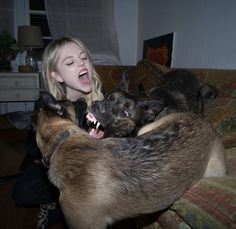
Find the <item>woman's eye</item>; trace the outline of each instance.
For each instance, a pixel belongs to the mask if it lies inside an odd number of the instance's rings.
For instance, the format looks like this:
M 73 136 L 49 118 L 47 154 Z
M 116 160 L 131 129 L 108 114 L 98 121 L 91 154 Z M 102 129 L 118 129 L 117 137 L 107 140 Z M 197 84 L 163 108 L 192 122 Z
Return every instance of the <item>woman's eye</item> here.
M 86 57 L 81 57 L 82 60 L 86 60 L 89 59 L 85 56 Z
M 87 60 L 88 58 L 86 54 L 83 54 L 79 57 L 83 60 Z
M 70 62 L 66 63 L 67 66 L 69 66 L 73 64 L 75 62 Z
M 127 110 L 123 110 L 122 112 L 122 116 L 127 117 L 131 116 L 130 115 L 130 114 Z

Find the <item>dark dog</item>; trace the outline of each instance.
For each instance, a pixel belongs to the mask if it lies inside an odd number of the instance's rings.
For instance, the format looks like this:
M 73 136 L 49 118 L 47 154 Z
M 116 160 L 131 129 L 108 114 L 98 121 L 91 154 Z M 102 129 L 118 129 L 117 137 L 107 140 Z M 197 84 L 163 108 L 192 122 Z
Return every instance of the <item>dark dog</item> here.
M 115 137 L 134 136 L 139 128 L 143 125 L 158 119 L 168 114 L 178 112 L 190 112 L 203 114 L 204 110 L 204 106 L 207 101 L 216 97 L 217 95 L 217 90 L 212 86 L 198 80 L 194 74 L 191 71 L 183 69 L 176 69 L 162 75 L 160 81 L 160 85 L 149 90 L 141 89 L 138 95 L 130 95 L 129 93 L 125 93 L 127 84 L 126 83 L 120 84 L 116 91 L 110 95 L 106 96 L 103 102 L 97 102 L 97 104 L 92 107 L 93 112 L 97 113 L 96 110 L 98 110 L 98 113 L 102 113 L 99 118 L 101 122 L 107 126 L 104 137 L 115 136 Z M 125 109 L 129 105 L 134 110 L 130 112 L 131 119 L 128 120 L 134 120 L 135 128 L 126 128 L 126 125 L 131 125 L 131 123 L 122 122 L 123 128 L 117 131 L 116 126 L 119 122 L 119 118 L 126 118 Z M 107 114 L 102 111 L 103 107 L 105 107 L 105 103 L 114 103 L 110 106 L 113 112 L 109 112 L 107 107 Z M 94 121 L 92 115 L 87 117 Z M 116 94 L 117 90 L 123 92 Z M 115 115 L 115 120 L 111 117 Z M 126 103 L 128 98 L 129 102 Z M 122 101 L 124 96 L 124 102 Z
M 37 125 L 36 139 L 42 153 L 45 164 L 49 166 L 48 174 L 50 180 L 60 191 L 60 203 L 68 224 L 70 228 L 98 229 L 102 228 L 116 220 L 148 213 L 155 212 L 170 206 L 193 184 L 204 176 L 223 175 L 224 171 L 222 146 L 215 132 L 206 120 L 195 114 L 185 113 L 179 113 L 168 115 L 149 125 L 147 129 L 141 128 L 144 134 L 133 138 L 113 138 L 97 139 L 90 136 L 73 122 L 75 116 L 71 117 L 67 109 L 73 111 L 73 104 L 60 104 L 47 94 L 42 97 L 42 106 L 36 115 Z M 132 119 L 130 113 L 131 105 L 124 103 L 122 108 L 120 104 L 121 113 L 128 119 Z M 29 117 L 29 113 L 21 116 L 22 120 L 12 119 L 19 127 L 23 127 Z M 123 118 L 116 125 L 117 132 L 123 124 Z M 86 104 L 81 101 L 76 105 L 83 108 Z M 116 110 L 115 103 L 111 103 L 112 108 Z M 214 166 L 212 168 L 212 160 L 216 160 Z M 126 127 L 132 129 L 132 124 Z
M 148 98 L 156 99 L 164 104 L 165 106 L 161 112 L 156 116 L 159 118 L 165 115 L 175 112 L 186 112 L 203 113 L 204 109 L 204 105 L 208 100 L 217 96 L 217 90 L 213 87 L 209 85 L 199 81 L 196 77 L 191 71 L 183 69 L 176 69 L 178 70 L 173 70 L 167 73 L 163 74 L 162 78 L 161 83 L 158 87 L 155 87 L 150 90 L 145 92 Z
M 117 91 L 108 95 L 101 101 L 97 101 L 92 104 L 91 108 L 91 112 L 87 116 L 88 120 L 97 125 L 97 121 L 104 130 L 104 137 L 119 137 L 136 136 L 139 129 L 146 124 L 154 121 L 159 113 L 164 109 L 165 105 L 160 100 L 154 99 L 141 98 L 137 95 L 132 95 L 125 91 Z

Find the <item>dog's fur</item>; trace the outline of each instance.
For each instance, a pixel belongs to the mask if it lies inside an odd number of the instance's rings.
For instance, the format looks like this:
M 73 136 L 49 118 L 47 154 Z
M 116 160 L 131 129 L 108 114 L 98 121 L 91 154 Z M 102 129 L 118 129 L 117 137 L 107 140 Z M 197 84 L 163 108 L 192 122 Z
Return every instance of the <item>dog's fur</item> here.
M 223 159 L 222 146 L 215 132 L 207 121 L 198 115 L 190 113 L 177 113 L 168 115 L 149 125 L 147 129 L 142 128 L 138 130 L 143 132 L 139 136 L 131 138 L 113 138 L 97 139 L 90 136 L 83 130 L 78 127 L 70 117 L 73 104 L 67 105 L 60 104 L 44 95 L 43 101 L 50 104 L 42 107 L 36 114 L 37 126 L 36 136 L 38 145 L 42 153 L 45 164 L 49 166 L 48 174 L 50 180 L 60 191 L 60 203 L 68 224 L 69 228 L 93 228 L 97 229 L 104 228 L 115 220 L 158 211 L 168 207 L 184 194 L 183 193 L 203 176 L 217 176 L 224 175 L 224 166 L 221 159 L 215 164 L 219 166 L 217 171 L 211 168 L 211 158 Z M 120 106 L 121 111 L 128 108 L 133 109 L 131 105 L 123 104 L 123 105 L 112 103 L 113 110 L 115 105 Z M 13 119 L 14 123 L 18 122 L 18 127 L 30 122 Z M 113 131 L 118 131 L 124 120 L 120 119 Z M 142 123 L 138 119 L 134 121 L 129 115 L 130 122 L 137 122 Z M 79 107 L 84 107 L 84 102 L 80 101 Z M 126 125 L 127 128 L 133 128 L 134 125 Z M 27 118 L 29 114 L 22 115 Z M 139 104 L 145 105 L 144 101 Z M 66 112 L 69 107 L 70 112 Z
M 145 93 L 149 99 L 156 99 L 164 104 L 165 106 L 161 112 L 157 115 L 157 119 L 171 113 L 176 112 L 186 112 L 203 113 L 204 109 L 204 105 L 208 100 L 217 97 L 217 90 L 212 86 L 203 82 L 199 81 L 196 77 L 191 71 L 184 69 L 176 69 L 162 75 L 161 79 L 161 83 L 158 87 L 154 87 L 147 91 Z
M 96 101 L 91 107 L 91 111 L 94 116 L 99 123 L 104 127 L 105 134 L 106 136 L 121 137 L 134 135 L 133 136 L 141 135 L 151 130 L 158 128 L 162 125 L 167 123 L 169 119 L 169 115 L 166 115 L 169 113 L 173 113 L 178 110 L 177 105 L 176 107 L 172 106 L 172 108 L 168 107 L 162 114 L 162 112 L 166 107 L 165 103 L 155 99 L 141 99 L 124 91 L 117 91 L 110 94 L 101 101 Z M 208 176 L 220 176 L 225 174 L 225 169 L 224 148 L 222 144 L 218 138 L 215 144 L 215 148 L 214 152 L 216 152 L 211 158 L 209 163 L 208 170 L 205 175 Z M 195 112 L 190 107 L 185 110 Z M 195 103 L 187 102 L 184 104 L 193 104 Z M 162 117 L 165 112 L 168 113 L 163 117 Z M 181 108 L 179 111 L 184 112 Z
M 217 95 L 217 89 L 210 85 L 198 80 L 194 74 L 190 71 L 185 69 L 176 69 L 162 75 L 160 81 L 160 85 L 149 90 L 142 89 L 137 95 L 131 95 L 127 91 L 127 84 L 120 84 L 118 88 L 101 102 L 100 101 L 95 103 L 92 108 L 92 114 L 99 115 L 98 119 L 105 127 L 105 137 L 115 136 L 113 137 L 136 136 L 138 129 L 143 125 L 159 119 L 168 114 L 179 112 L 190 112 L 202 114 L 204 113 L 204 106 L 207 101 L 216 97 Z M 130 107 L 130 117 L 127 117 L 128 123 L 124 121 L 126 118 L 124 112 L 127 107 Z M 123 128 L 121 128 L 120 119 L 122 119 Z M 127 125 L 135 125 L 135 126 L 127 128 Z M 106 112 L 101 111 L 107 106 Z M 116 125 L 119 125 L 119 131 L 117 131 Z M 121 91 L 118 94 L 117 91 Z
M 108 95 L 101 101 L 95 101 L 92 105 L 90 109 L 91 112 L 104 129 L 104 137 L 125 137 L 136 136 L 138 131 L 142 126 L 155 120 L 157 115 L 164 109 L 165 105 L 161 101 L 154 99 L 141 98 L 137 95 L 132 95 L 125 91 L 117 91 Z

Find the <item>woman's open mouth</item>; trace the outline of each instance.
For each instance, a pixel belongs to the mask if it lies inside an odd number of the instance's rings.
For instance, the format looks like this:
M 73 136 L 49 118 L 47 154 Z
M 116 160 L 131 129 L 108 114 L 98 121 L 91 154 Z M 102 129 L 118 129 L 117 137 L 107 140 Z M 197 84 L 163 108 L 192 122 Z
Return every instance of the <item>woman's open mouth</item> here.
M 84 83 L 85 84 L 90 84 L 91 83 L 87 69 L 85 69 L 81 71 L 79 75 L 79 78 L 80 82 Z

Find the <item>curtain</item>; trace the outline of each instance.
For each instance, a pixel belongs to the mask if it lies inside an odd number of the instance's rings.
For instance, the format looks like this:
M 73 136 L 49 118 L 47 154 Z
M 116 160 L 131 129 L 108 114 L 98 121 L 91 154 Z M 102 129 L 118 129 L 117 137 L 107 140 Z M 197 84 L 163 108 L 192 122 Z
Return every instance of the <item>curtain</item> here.
M 45 5 L 50 31 L 53 39 L 63 36 L 71 36 L 79 38 L 84 43 L 91 53 L 94 64 L 102 64 L 106 65 L 113 64 L 120 64 L 118 41 L 114 13 L 114 5 L 113 0 L 45 0 Z
M 4 0 L 0 0 L 0 34 L 4 30 L 8 31 L 14 38 L 14 0 L 10 0 L 8 1 Z

